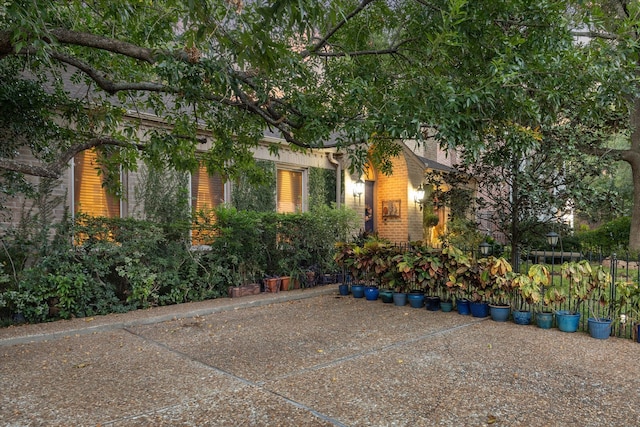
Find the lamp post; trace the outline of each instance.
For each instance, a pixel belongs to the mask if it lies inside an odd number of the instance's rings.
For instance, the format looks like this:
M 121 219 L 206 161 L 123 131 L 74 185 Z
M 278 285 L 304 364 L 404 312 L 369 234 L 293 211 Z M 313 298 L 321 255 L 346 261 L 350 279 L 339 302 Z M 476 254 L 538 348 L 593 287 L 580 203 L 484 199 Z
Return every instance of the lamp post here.
M 548 244 L 552 247 L 551 273 L 552 278 L 554 273 L 555 248 L 559 240 L 560 235 L 552 231 L 546 235 L 546 236 Z
M 554 247 L 557 245 L 560 235 L 552 231 L 546 235 L 547 241 L 552 248 L 556 248 Z

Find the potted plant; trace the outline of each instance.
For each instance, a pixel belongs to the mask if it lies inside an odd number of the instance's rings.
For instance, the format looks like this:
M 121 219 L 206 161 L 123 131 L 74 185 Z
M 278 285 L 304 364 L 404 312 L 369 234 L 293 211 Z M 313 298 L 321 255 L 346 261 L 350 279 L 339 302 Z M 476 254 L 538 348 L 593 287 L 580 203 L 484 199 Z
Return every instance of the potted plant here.
M 467 296 L 470 290 L 469 283 L 472 274 L 472 261 L 470 257 L 457 247 L 453 246 L 448 246 L 442 249 L 442 260 L 445 279 L 445 291 L 455 302 L 458 313 L 462 315 L 466 315 L 470 314 L 470 302 Z
M 511 264 L 503 257 L 498 258 L 491 256 L 480 262 L 481 267 L 480 280 L 484 285 L 485 291 L 485 295 L 489 301 L 489 309 L 491 317 L 495 321 L 504 321 L 508 320 L 510 312 L 510 304 L 513 292 L 513 273 Z
M 380 291 L 379 295 L 383 303 L 390 303 L 394 302 L 393 296 L 397 288 L 402 287 L 402 277 L 397 268 L 395 257 L 400 253 L 400 249 L 396 246 L 389 246 L 381 256 L 383 256 L 384 263 L 379 263 L 378 273 L 377 273 L 380 279 Z
M 367 300 L 377 300 L 379 292 L 379 275 L 386 267 L 386 260 L 384 254 L 387 243 L 380 239 L 373 237 L 366 240 L 362 248 L 356 247 L 355 253 L 357 260 L 357 264 L 365 285 L 365 296 Z
M 354 243 L 340 242 L 336 244 L 336 252 L 334 255 L 334 259 L 336 264 L 347 270 L 353 279 L 353 282 L 351 286 L 351 291 L 354 298 L 364 298 L 364 285 L 363 281 L 364 273 L 360 255 L 363 249 Z
M 443 271 L 442 262 L 440 258 L 428 248 L 423 247 L 416 250 L 416 261 L 414 266 L 416 273 L 416 278 L 417 288 L 426 290 L 425 303 L 427 310 L 432 311 L 438 311 L 440 308 L 440 297 L 438 294 L 438 288 L 443 276 Z
M 583 313 L 581 308 L 583 303 L 589 299 L 596 288 L 600 285 L 602 280 L 607 280 L 607 273 L 600 267 L 593 269 L 588 261 L 583 260 L 576 262 L 565 262 L 561 267 L 561 275 L 564 280 L 559 284 L 553 283 L 545 293 L 544 300 L 546 304 L 553 303 L 561 304 L 566 304 L 565 309 L 555 311 L 556 319 L 559 329 L 564 332 L 576 332 L 579 326 L 579 321 Z M 608 279 L 610 282 L 610 275 Z
M 395 259 L 398 271 L 401 273 L 403 281 L 409 290 L 407 297 L 409 304 L 414 308 L 421 308 L 424 304 L 424 290 L 416 279 L 416 265 L 418 258 L 416 251 L 412 248 L 409 248 L 402 253 L 397 255 Z
M 343 278 L 346 279 L 347 275 L 345 273 L 352 262 L 354 243 L 338 242 L 335 245 L 334 262 L 340 267 L 342 271 Z M 348 280 L 344 280 L 339 286 L 339 294 L 345 296 L 349 294 L 349 289 Z M 294 284 L 297 277 L 292 276 L 294 279 Z
M 617 318 L 621 324 L 625 325 L 629 324 L 631 328 L 631 338 L 640 344 L 640 287 L 636 282 L 623 279 L 619 279 L 614 283 L 615 289 L 615 300 L 613 303 L 616 315 L 611 317 Z
M 378 293 L 383 302 L 388 303 L 393 302 L 393 283 L 399 274 L 397 271 L 393 258 L 400 251 L 397 247 L 392 245 L 386 240 L 379 239 L 369 247 L 370 259 L 370 264 L 369 269 L 372 274 L 371 284 L 375 286 Z M 374 292 L 372 289 L 368 292 Z
M 532 313 L 531 309 L 534 305 L 539 304 L 542 300 L 542 286 L 550 284 L 550 274 L 546 266 L 539 264 L 532 264 L 526 274 L 516 274 L 513 282 L 516 295 L 513 302 L 517 304 L 513 309 L 513 316 L 515 324 L 527 325 L 531 323 Z
M 587 298 L 587 303 L 588 311 L 590 316 L 587 320 L 588 331 L 591 337 L 598 339 L 607 339 L 611 333 L 613 318 L 619 319 L 618 315 L 620 306 L 623 302 L 624 292 L 622 288 L 623 284 L 619 283 L 619 289 L 617 289 L 616 298 L 612 299 L 611 287 L 613 286 L 610 273 L 599 266 L 592 269 L 590 276 L 589 294 Z
M 541 307 L 535 314 L 535 319 L 538 327 L 545 329 L 551 328 L 553 321 L 553 312 L 543 304 L 544 300 L 543 296 L 545 292 L 545 288 L 551 284 L 551 275 L 548 268 L 542 264 L 535 264 L 529 267 L 528 276 L 529 282 L 523 282 L 519 284 L 518 289 L 519 299 L 521 304 L 527 303 L 530 308 L 537 306 Z
M 481 278 L 481 274 L 487 263 L 487 258 L 476 261 L 472 261 L 470 267 L 466 273 L 466 280 L 468 284 L 471 296 L 470 301 L 470 309 L 472 317 L 487 317 L 490 313 L 488 300 L 491 294 L 491 287 L 488 282 L 483 281 Z

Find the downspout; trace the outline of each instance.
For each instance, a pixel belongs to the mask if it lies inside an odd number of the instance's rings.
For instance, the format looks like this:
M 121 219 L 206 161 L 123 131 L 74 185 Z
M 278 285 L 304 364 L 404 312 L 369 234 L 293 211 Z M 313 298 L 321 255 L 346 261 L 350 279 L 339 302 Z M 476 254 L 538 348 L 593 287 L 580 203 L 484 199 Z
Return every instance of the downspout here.
M 341 163 L 335 159 L 333 152 L 327 152 L 329 162 L 336 167 L 336 207 L 341 208 L 341 198 L 342 192 L 341 194 L 342 172 Z

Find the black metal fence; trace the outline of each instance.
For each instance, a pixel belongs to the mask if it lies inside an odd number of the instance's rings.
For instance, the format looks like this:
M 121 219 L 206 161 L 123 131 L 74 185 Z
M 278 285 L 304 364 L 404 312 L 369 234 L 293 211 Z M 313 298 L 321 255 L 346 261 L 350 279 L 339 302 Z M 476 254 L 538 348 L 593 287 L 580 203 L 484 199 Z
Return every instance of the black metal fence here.
M 574 262 L 586 260 L 594 266 L 600 265 L 610 272 L 613 284 L 619 281 L 626 281 L 636 287 L 640 286 L 640 254 L 634 256 L 629 252 L 607 254 L 590 252 L 585 253 L 556 250 L 520 250 L 516 257 L 517 263 L 513 267 L 515 271 L 526 272 L 532 264 L 544 264 L 548 266 L 552 276 L 552 283 L 562 285 L 566 278 L 562 277 L 560 266 L 566 262 Z M 632 338 L 637 339 L 634 329 L 640 320 L 640 313 L 626 313 L 614 309 L 613 302 L 617 300 L 617 286 L 609 286 L 609 306 L 599 307 L 599 315 L 613 320 L 611 335 L 624 338 Z M 579 305 L 580 319 L 579 330 L 586 331 L 588 327 L 588 318 L 593 316 L 589 308 L 598 305 L 598 300 L 592 300 Z M 535 314 L 542 307 L 530 306 L 520 301 L 514 301 L 513 305 L 532 311 L 533 315 L 532 323 L 535 323 Z M 552 307 L 555 310 L 567 310 L 576 302 L 569 299 L 563 303 L 554 303 Z M 479 258 L 485 256 L 480 252 L 481 248 L 462 250 Z M 404 249 L 411 249 L 411 243 L 394 243 L 397 248 Z M 442 297 L 446 296 L 441 288 L 437 293 Z M 507 258 L 511 258 L 510 254 L 502 253 Z M 594 295 L 600 295 L 597 290 Z
M 613 253 L 608 256 L 602 253 L 589 252 L 584 254 L 576 252 L 566 252 L 553 250 L 545 251 L 522 251 L 519 258 L 525 264 L 520 267 L 520 271 L 527 271 L 530 265 L 534 263 L 543 263 L 549 266 L 552 273 L 552 280 L 559 281 L 567 280 L 560 275 L 559 266 L 566 262 L 585 260 L 589 261 L 592 265 L 599 265 L 608 270 L 614 284 L 619 281 L 631 282 L 637 287 L 640 283 L 640 255 L 632 256 L 630 252 L 624 252 L 620 254 Z M 605 315 L 613 320 L 612 329 L 612 336 L 627 338 L 635 338 L 634 329 L 634 320 L 629 313 L 620 312 L 616 314 L 612 304 L 608 307 L 604 307 L 603 311 Z M 589 314 L 589 305 L 597 304 L 597 301 L 587 301 L 591 304 L 583 304 L 580 308 L 580 330 L 586 330 Z M 617 301 L 617 286 L 610 286 L 609 302 Z M 559 305 L 559 309 L 564 309 L 569 307 L 573 301 L 569 300 Z

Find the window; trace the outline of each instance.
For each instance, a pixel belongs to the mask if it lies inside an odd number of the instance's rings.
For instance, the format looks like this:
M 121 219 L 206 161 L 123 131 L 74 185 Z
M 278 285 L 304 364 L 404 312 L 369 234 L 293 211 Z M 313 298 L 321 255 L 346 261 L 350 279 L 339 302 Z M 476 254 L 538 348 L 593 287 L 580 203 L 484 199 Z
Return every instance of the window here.
M 213 209 L 224 202 L 224 183 L 219 175 L 209 176 L 205 166 L 201 165 L 196 173 L 192 174 L 191 185 L 191 207 L 194 212 Z
M 216 175 L 210 176 L 205 166 L 201 165 L 196 173 L 192 174 L 191 181 L 191 204 L 192 212 L 196 213 L 195 221 L 192 232 L 192 245 L 203 245 L 209 243 L 215 235 L 215 231 L 211 226 L 215 219 L 210 211 L 225 201 L 225 186 L 220 175 Z
M 103 187 L 103 175 L 98 172 L 101 167 L 97 161 L 98 154 L 95 148 L 81 152 L 74 157 L 73 170 L 73 213 L 81 212 L 92 216 L 121 217 L 121 207 L 119 198 L 107 192 L 106 188 Z
M 277 169 L 277 211 L 280 213 L 288 213 L 299 212 L 303 210 L 302 202 L 303 198 L 303 173 L 300 171 Z

